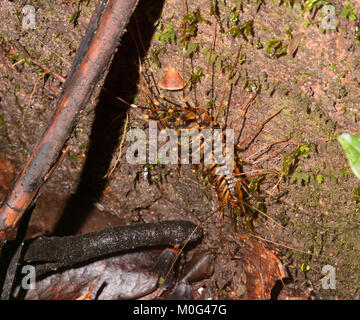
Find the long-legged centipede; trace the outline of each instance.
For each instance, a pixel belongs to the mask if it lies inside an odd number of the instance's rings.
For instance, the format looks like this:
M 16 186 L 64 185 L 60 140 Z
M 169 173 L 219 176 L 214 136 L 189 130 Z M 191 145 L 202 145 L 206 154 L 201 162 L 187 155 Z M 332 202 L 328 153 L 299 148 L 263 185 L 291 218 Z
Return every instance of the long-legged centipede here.
M 241 45 L 238 49 L 236 57 L 230 69 L 220 102 L 215 113 L 213 109 L 209 110 L 203 107 L 193 106 L 186 99 L 183 93 L 183 103 L 174 102 L 162 95 L 159 90 L 158 86 L 163 87 L 155 81 L 155 77 L 149 66 L 144 70 L 142 66 L 142 62 L 139 62 L 139 66 L 140 109 L 149 111 L 143 117 L 147 119 L 157 120 L 159 129 L 171 128 L 179 131 L 179 128 L 186 128 L 189 130 L 197 130 L 210 129 L 212 132 L 217 129 L 225 129 L 219 123 L 221 111 L 225 103 L 224 99 L 231 77 L 240 57 Z M 245 198 L 248 193 L 244 176 L 241 169 L 241 161 L 235 156 L 233 160 L 233 171 L 221 170 L 222 166 L 216 161 L 212 152 L 207 167 L 197 166 L 198 169 L 202 169 L 202 177 L 207 179 L 214 186 L 218 201 L 219 213 L 223 217 L 225 207 L 229 204 L 232 208 L 237 209 L 247 217 L 246 212 L 247 212 Z M 256 98 L 259 88 L 256 86 L 252 87 L 250 98 L 243 102 L 240 109 L 244 114 L 250 105 Z M 258 126 L 259 130 L 278 113 L 278 112 Z M 194 152 L 193 137 L 189 146 L 192 151 L 190 157 L 192 158 Z M 132 34 L 138 53 L 142 50 L 136 43 L 135 34 Z M 203 150 L 205 142 L 201 138 L 194 137 L 201 140 L 200 146 Z M 200 149 L 202 160 L 204 162 L 204 153 Z M 221 141 L 225 141 L 225 135 L 222 133 Z M 185 24 L 184 22 L 184 38 L 185 36 Z M 250 138 L 249 136 L 241 144 Z M 183 67 L 183 78 L 184 76 L 184 65 Z M 146 105 L 142 102 L 146 101 Z
M 200 133 L 192 138 L 188 146 L 191 150 L 190 158 L 192 158 L 196 152 L 201 152 L 202 163 L 196 167 L 202 170 L 202 177 L 207 179 L 214 186 L 217 196 L 220 215 L 223 216 L 225 207 L 228 205 L 241 211 L 246 215 L 246 209 L 244 205 L 244 192 L 246 187 L 244 182 L 244 178 L 241 178 L 241 171 L 240 167 L 241 163 L 233 158 L 233 170 L 231 171 L 224 169 L 222 165 L 217 162 L 214 156 L 214 151 L 207 156 L 211 159 L 207 159 L 208 166 L 204 168 L 205 156 L 204 150 L 206 142 Z M 143 92 L 148 102 L 150 114 L 148 117 L 159 121 L 161 128 L 173 128 L 179 131 L 179 127 L 185 127 L 189 130 L 202 130 L 206 128 L 213 133 L 215 129 L 221 129 L 219 124 L 214 119 L 206 109 L 199 107 L 195 107 L 185 100 L 185 106 L 173 102 L 159 94 L 154 93 L 152 89 L 145 83 Z M 256 90 L 245 104 L 246 109 L 256 96 L 257 92 Z M 222 129 L 220 140 L 224 143 L 226 138 Z M 195 147 L 194 141 L 199 142 Z M 145 78 L 143 74 L 141 78 Z

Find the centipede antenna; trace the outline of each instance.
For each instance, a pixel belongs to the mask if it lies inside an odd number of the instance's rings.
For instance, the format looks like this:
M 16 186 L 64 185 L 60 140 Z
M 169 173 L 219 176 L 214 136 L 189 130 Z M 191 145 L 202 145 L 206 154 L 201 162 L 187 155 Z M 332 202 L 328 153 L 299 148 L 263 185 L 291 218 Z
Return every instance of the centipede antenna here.
M 176 103 L 165 97 L 162 97 L 163 100 L 177 107 L 181 110 L 183 109 L 183 106 L 179 105 L 181 104 Z
M 137 43 L 135 35 L 132 30 L 133 29 L 129 28 L 129 32 L 134 43 L 137 53 L 139 61 L 138 67 L 139 77 L 139 81 L 140 99 L 140 104 L 141 106 L 143 102 L 142 89 L 142 85 L 143 79 L 142 74 L 142 70 L 141 55 L 139 47 Z M 139 36 L 140 40 L 141 38 L 139 31 L 139 27 L 135 19 L 136 28 L 138 32 Z M 134 62 L 135 64 L 137 63 L 135 62 Z
M 282 247 L 308 255 L 309 255 L 309 252 L 289 246 L 288 246 L 284 244 L 267 239 L 262 237 L 258 235 L 255 235 L 251 234 L 249 235 L 260 240 L 277 245 L 278 246 Z M 318 254 L 315 256 L 327 258 L 328 260 L 328 256 L 326 255 Z
M 151 79 L 152 80 L 156 90 L 158 96 L 160 96 L 160 91 L 157 86 L 150 64 L 146 55 L 146 51 L 145 47 L 140 31 L 139 24 L 138 24 L 136 16 L 134 16 L 134 19 L 136 27 L 138 37 L 141 47 L 143 53 L 144 61 L 146 62 L 147 66 L 150 71 L 150 75 Z M 133 40 L 134 44 L 136 48 L 139 59 L 139 65 L 140 67 L 139 71 L 141 74 L 143 80 L 145 81 L 143 71 L 141 67 L 141 56 L 140 49 L 137 43 L 135 35 L 132 30 L 133 29 L 129 29 L 130 34 Z M 140 86 L 140 90 L 141 92 L 141 88 Z
M 122 102 L 123 103 L 129 106 L 130 107 L 133 105 L 129 103 L 125 100 L 120 97 L 116 96 L 115 98 Z
M 247 109 L 251 102 L 255 99 L 257 95 L 257 90 L 250 98 L 242 109 L 242 115 L 244 116 Z
M 129 28 L 129 32 L 134 43 L 138 57 L 140 58 L 141 56 L 140 50 L 136 40 L 135 34 L 133 32 L 131 28 Z M 138 25 L 135 26 L 138 28 Z
M 237 64 L 240 55 L 241 47 L 242 49 L 241 45 L 238 50 L 236 58 L 233 64 L 229 73 L 228 78 L 225 85 L 219 107 L 214 121 L 214 123 L 216 126 L 218 122 L 218 118 L 220 114 L 222 109 L 225 96 L 227 89 L 229 85 L 232 74 L 234 69 Z
M 144 56 L 146 56 L 146 51 L 145 47 L 140 31 L 139 26 L 138 24 L 136 15 L 134 15 L 134 19 L 137 31 L 138 36 L 143 52 Z
M 140 93 L 146 96 L 147 100 L 149 101 L 151 106 L 158 105 L 158 103 L 155 103 L 153 99 L 150 97 L 154 94 L 153 93 L 149 87 L 148 88 L 147 82 L 144 77 L 141 62 L 139 62 L 140 64 L 139 68 L 140 86 Z M 154 117 L 156 116 L 154 113 L 154 111 L 156 111 L 152 106 L 150 109 Z M 141 87 L 142 82 L 144 85 L 145 91 L 142 90 L 142 85 Z M 146 91 L 148 92 L 145 92 Z
M 254 158 L 254 161 L 250 160 L 252 164 L 255 164 L 263 162 L 274 156 L 278 155 L 283 150 L 290 145 L 297 144 L 294 142 L 289 142 L 284 145 L 267 156 L 263 159 L 259 158 L 263 155 L 270 150 L 273 145 L 280 143 L 284 143 L 288 141 L 284 140 L 279 142 L 271 144 L 272 145 L 268 146 L 266 150 L 262 152 Z M 249 158 L 248 158 L 244 160 L 247 161 L 248 161 Z M 254 154 L 250 156 L 251 157 L 255 156 L 254 155 Z
M 130 107 L 134 108 L 149 109 L 149 108 L 138 106 L 134 104 L 132 104 L 120 97 L 116 96 L 115 97 L 116 99 L 129 106 Z M 109 90 L 107 88 L 103 87 L 102 86 L 102 90 L 108 92 L 109 94 Z
M 243 180 L 245 180 L 253 178 L 266 174 L 274 174 L 279 175 L 279 172 L 275 171 L 276 170 L 262 171 L 260 174 L 258 170 L 253 170 L 255 171 L 245 172 L 243 174 L 243 172 L 233 175 L 236 176 L 247 176 L 242 179 Z M 253 174 L 256 173 L 255 175 L 249 176 L 248 176 L 249 174 Z
M 288 143 L 287 142 L 291 139 L 289 138 L 283 140 L 274 142 L 267 146 L 261 150 L 260 149 L 255 152 L 244 160 L 245 162 L 250 160 L 253 159 L 257 159 L 261 157 L 264 154 L 272 149 L 275 145 L 283 143 L 287 143 L 285 146 L 285 147 L 289 145 L 289 144 L 293 144 L 292 142 Z M 280 150 L 280 151 L 285 148 L 283 146 Z
M 140 56 L 139 59 L 139 66 L 138 70 L 139 74 L 139 83 L 140 99 L 140 105 L 143 105 L 143 99 L 142 84 L 143 80 L 142 73 L 142 67 L 140 59 Z
M 236 147 L 239 148 L 248 140 L 252 137 L 252 141 L 254 140 L 259 133 L 259 129 L 260 131 L 265 125 L 266 124 L 275 117 L 279 114 L 280 114 L 283 109 L 281 109 L 272 115 L 267 119 L 260 124 L 255 130 L 257 132 L 254 136 L 254 134 L 250 135 L 244 139 L 241 143 L 237 144 Z
M 254 210 L 263 215 L 270 220 L 275 224 L 281 228 L 281 229 L 285 230 L 287 229 L 278 222 L 268 215 L 262 211 L 255 207 L 243 201 L 241 201 L 242 204 Z

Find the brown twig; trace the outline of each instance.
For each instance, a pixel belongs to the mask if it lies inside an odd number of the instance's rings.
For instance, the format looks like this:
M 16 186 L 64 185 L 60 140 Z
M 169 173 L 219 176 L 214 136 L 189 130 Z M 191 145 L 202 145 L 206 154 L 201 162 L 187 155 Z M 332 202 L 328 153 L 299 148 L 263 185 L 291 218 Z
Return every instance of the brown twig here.
M 64 85 L 63 91 L 57 103 L 56 111 L 49 126 L 12 187 L 0 209 L 0 247 L 6 236 L 6 232 L 16 226 L 26 210 L 33 201 L 49 172 L 57 160 L 64 145 L 69 138 L 79 119 L 81 112 L 85 107 L 96 85 L 108 66 L 128 22 L 137 4 L 137 0 L 100 0 L 91 20 L 86 33 L 77 52 L 70 72 Z
M 36 90 L 37 86 L 40 81 L 41 80 L 45 78 L 45 73 L 44 73 L 40 75 L 37 79 L 33 87 L 33 89 L 30 96 L 29 101 L 29 107 L 31 107 L 31 103 Z
M 53 71 L 49 68 L 40 62 L 35 59 L 33 59 L 29 53 L 20 43 L 14 41 L 13 46 L 17 51 L 21 51 L 25 57 L 25 58 L 41 69 L 45 74 L 49 74 L 53 76 L 63 83 L 64 83 L 66 79 L 64 77 Z M 13 64 L 12 67 L 21 62 L 25 61 L 26 60 L 22 59 Z M 10 50 L 13 51 L 15 54 L 15 50 L 14 49 Z

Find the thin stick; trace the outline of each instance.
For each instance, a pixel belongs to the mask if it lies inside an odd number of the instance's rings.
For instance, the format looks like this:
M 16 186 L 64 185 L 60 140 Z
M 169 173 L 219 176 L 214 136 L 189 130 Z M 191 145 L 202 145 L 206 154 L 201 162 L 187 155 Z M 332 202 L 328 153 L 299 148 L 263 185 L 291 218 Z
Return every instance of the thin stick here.
M 20 60 L 15 63 L 11 65 L 11 67 L 15 67 L 16 65 L 21 63 L 25 61 L 26 60 L 22 59 Z
M 146 86 L 145 79 L 143 73 L 143 71 L 141 59 L 141 54 L 139 46 L 137 43 L 136 38 L 132 30 L 130 28 L 129 31 L 132 38 L 137 51 L 138 56 L 139 60 L 138 68 L 139 72 L 139 80 L 140 100 L 140 104 L 142 105 L 143 98 L 142 89 L 142 84 L 143 82 Z M 153 74 L 151 70 L 151 66 L 146 56 L 146 51 L 144 43 L 142 38 L 141 35 L 138 23 L 136 17 L 134 18 L 135 22 L 138 36 L 143 53 L 144 58 L 144 62 L 147 63 L 147 66 L 150 71 L 150 75 L 152 79 L 158 95 L 160 95 L 160 92 L 158 88 Z
M 53 76 L 63 83 L 65 82 L 65 78 L 57 73 L 50 70 L 49 68 L 38 61 L 32 58 L 28 51 L 19 43 L 17 42 L 15 42 L 13 46 L 24 54 L 25 58 L 26 59 L 30 61 L 41 69 L 47 74 L 49 74 Z M 24 61 L 24 59 L 23 59 L 12 65 L 14 66 L 19 63 Z
M 37 41 L 38 41 L 49 51 L 53 54 L 55 55 L 61 60 L 69 66 L 71 66 L 71 63 L 69 61 L 62 57 L 53 50 L 46 45 L 40 38 L 35 35 L 34 35 Z
M 45 75 L 45 73 L 44 73 L 38 77 L 35 83 L 31 94 L 29 100 L 28 107 L 31 108 L 31 104 L 33 97 L 34 94 L 37 87 L 38 83 L 41 79 L 44 79 Z M 24 123 L 25 112 L 24 114 L 23 112 L 22 116 L 21 123 Z
M 201 225 L 201 223 L 197 225 L 192 232 L 188 237 L 179 251 L 179 252 L 175 258 L 168 271 L 165 277 L 165 282 L 168 277 L 171 271 L 173 270 L 174 266 L 185 247 L 188 243 L 195 233 L 199 228 Z
M 44 79 L 45 75 L 45 73 L 44 73 L 40 76 L 39 76 L 35 83 L 31 94 L 29 100 L 29 106 L 28 104 L 29 108 L 31 105 L 32 99 L 38 84 L 41 79 Z

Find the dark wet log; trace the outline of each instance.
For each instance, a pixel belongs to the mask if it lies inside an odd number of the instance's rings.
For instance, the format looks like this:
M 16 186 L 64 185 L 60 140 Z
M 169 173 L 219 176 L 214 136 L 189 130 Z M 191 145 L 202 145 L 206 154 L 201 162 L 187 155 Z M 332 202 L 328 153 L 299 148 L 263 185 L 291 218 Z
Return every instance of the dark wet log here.
M 91 95 L 95 86 L 106 70 L 129 20 L 139 0 L 100 0 L 97 8 L 94 13 L 87 31 L 82 41 L 71 70 L 68 76 L 61 95 L 57 103 L 57 107 L 50 124 L 8 194 L 0 209 L 0 247 L 6 237 L 6 232 L 16 227 L 24 213 L 34 200 L 40 188 L 44 182 L 51 174 L 53 166 L 56 164 L 62 149 L 78 122 L 80 115 Z
M 53 270 L 74 265 L 83 262 L 110 254 L 142 248 L 158 246 L 170 246 L 177 247 L 182 245 L 187 241 L 193 242 L 201 239 L 203 233 L 201 229 L 196 227 L 196 225 L 189 221 L 162 221 L 164 222 L 141 224 L 111 228 L 82 235 L 78 235 L 62 237 L 42 237 L 35 240 L 30 243 L 27 248 L 24 257 L 25 263 L 32 263 L 41 262 L 44 264 L 36 266 L 37 270 L 37 276 Z

